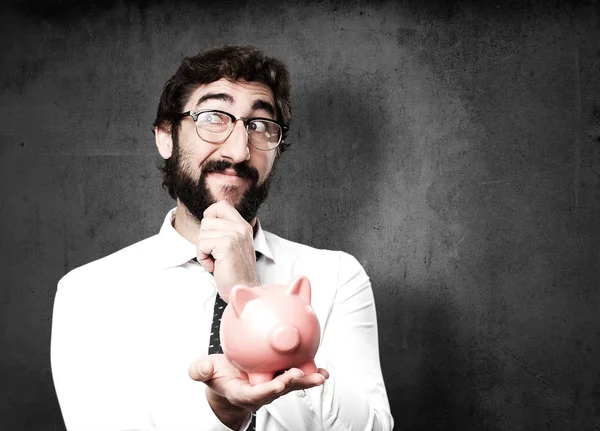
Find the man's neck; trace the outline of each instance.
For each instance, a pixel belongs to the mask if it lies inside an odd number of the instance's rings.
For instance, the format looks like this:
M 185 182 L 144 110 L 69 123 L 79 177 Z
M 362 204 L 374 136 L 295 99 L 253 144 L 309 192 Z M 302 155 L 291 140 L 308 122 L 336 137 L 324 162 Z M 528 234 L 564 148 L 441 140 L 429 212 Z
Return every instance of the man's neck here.
M 176 207 L 175 216 L 172 222 L 174 229 L 187 240 L 196 246 L 198 236 L 200 231 L 200 222 L 190 213 L 185 205 L 178 201 Z M 250 224 L 253 228 L 255 234 L 258 225 L 257 224 L 257 220 L 255 217 Z
M 200 231 L 200 224 L 196 219 L 180 201 L 177 205 L 174 218 L 172 224 L 175 230 L 188 241 L 195 245 Z

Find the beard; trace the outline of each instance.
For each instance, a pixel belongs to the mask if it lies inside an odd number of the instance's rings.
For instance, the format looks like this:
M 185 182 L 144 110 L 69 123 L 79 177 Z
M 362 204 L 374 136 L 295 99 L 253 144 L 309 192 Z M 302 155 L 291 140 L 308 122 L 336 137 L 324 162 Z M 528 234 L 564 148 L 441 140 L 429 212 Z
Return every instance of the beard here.
M 211 173 L 223 173 L 228 169 L 233 169 L 240 178 L 248 179 L 250 183 L 247 188 L 233 205 L 240 215 L 249 223 L 256 217 L 259 207 L 268 196 L 268 192 L 275 168 L 276 161 L 274 161 L 272 168 L 262 183 L 258 184 L 259 174 L 255 168 L 245 163 L 233 164 L 225 160 L 210 160 L 202 163 L 200 176 L 196 179 L 190 174 L 192 170 L 190 165 L 184 162 L 183 154 L 177 154 L 174 179 L 175 187 L 175 195 L 200 224 L 204 211 L 211 205 L 217 202 L 217 199 L 209 189 L 207 185 L 207 176 Z M 236 189 L 232 186 L 223 186 L 222 191 L 222 196 L 233 195 Z

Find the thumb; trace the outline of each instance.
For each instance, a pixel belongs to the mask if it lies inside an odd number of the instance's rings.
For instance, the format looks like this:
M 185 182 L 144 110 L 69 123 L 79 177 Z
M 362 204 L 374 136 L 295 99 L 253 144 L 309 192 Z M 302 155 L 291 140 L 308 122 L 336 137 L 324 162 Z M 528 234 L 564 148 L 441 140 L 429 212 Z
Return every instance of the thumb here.
M 214 372 L 214 368 L 213 363 L 206 359 L 200 359 L 191 364 L 188 369 L 188 373 L 191 378 L 196 381 L 206 382 L 212 379 Z

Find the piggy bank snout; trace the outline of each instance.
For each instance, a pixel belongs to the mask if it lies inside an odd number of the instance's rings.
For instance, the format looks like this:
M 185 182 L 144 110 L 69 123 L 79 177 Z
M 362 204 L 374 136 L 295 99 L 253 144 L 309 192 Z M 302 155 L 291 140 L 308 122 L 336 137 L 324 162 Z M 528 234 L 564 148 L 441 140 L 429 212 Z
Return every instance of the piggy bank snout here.
M 297 328 L 291 325 L 279 324 L 272 328 L 269 335 L 269 341 L 272 348 L 281 353 L 291 353 L 297 349 L 300 344 L 300 334 Z

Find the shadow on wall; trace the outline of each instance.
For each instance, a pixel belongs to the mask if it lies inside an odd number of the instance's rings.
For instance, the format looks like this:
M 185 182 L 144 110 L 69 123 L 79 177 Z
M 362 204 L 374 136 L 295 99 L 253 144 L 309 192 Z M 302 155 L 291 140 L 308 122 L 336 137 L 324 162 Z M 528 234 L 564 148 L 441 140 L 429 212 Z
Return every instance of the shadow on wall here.
M 378 99 L 383 90 L 380 83 L 374 84 L 375 79 L 343 75 L 338 78 L 315 82 L 307 94 L 296 98 L 291 140 L 293 144 L 282 160 L 281 175 L 278 186 L 283 190 L 273 192 L 271 201 L 282 200 L 285 211 L 285 225 L 279 226 L 289 238 L 318 247 L 333 249 L 342 249 L 352 254 L 364 264 L 362 257 L 370 255 L 375 246 L 364 232 L 382 221 L 376 217 L 379 205 L 376 191 L 385 181 L 385 174 L 379 170 L 386 155 L 386 134 L 389 127 L 389 119 L 382 113 Z M 304 219 L 295 219 L 299 213 Z
M 480 429 L 490 429 L 484 413 L 476 414 L 478 399 L 474 386 L 470 346 L 466 346 L 459 325 L 460 311 L 444 300 L 444 290 L 451 281 L 441 276 L 435 281 L 429 279 L 418 286 L 408 286 L 404 269 L 402 243 L 411 235 L 402 221 L 408 187 L 393 189 L 402 183 L 402 172 L 415 162 L 414 145 L 404 125 L 410 119 L 401 106 L 394 112 L 386 105 L 386 81 L 377 75 L 332 79 L 313 89 L 294 113 L 295 146 L 289 158 L 311 161 L 300 167 L 291 167 L 282 177 L 285 189 L 294 190 L 294 177 L 302 178 L 308 185 L 301 188 L 308 195 L 298 194 L 284 203 L 290 213 L 303 214 L 305 219 L 294 224 L 294 231 L 287 236 L 298 241 L 325 248 L 339 248 L 352 254 L 361 262 L 371 277 L 378 313 L 381 365 L 397 429 L 457 429 L 474 424 Z M 381 188 L 393 188 L 384 196 L 395 195 L 394 199 L 382 199 Z M 390 221 L 389 213 L 396 213 L 397 217 Z
M 429 205 L 407 210 L 407 204 L 424 201 L 422 182 L 434 179 L 420 179 L 420 162 L 415 142 L 406 125 L 412 120 L 404 104 L 395 105 L 387 100 L 390 82 L 375 72 L 371 75 L 347 76 L 341 71 L 341 76 L 326 81 L 310 90 L 294 110 L 294 146 L 288 157 L 294 160 L 293 166 L 286 166 L 281 181 L 287 197 L 283 205 L 290 221 L 293 214 L 302 214 L 302 219 L 281 227 L 289 238 L 318 247 L 340 249 L 355 255 L 371 277 L 378 313 L 381 364 L 397 429 L 410 430 L 497 429 L 493 426 L 502 421 L 488 397 L 494 384 L 502 375 L 502 365 L 496 353 L 478 341 L 478 331 L 469 315 L 468 303 L 457 301 L 460 278 L 449 275 L 444 267 L 430 267 L 427 261 L 420 282 L 407 281 L 406 268 L 425 255 L 431 259 L 432 252 L 418 248 L 403 249 L 417 233 L 406 231 L 417 225 L 429 230 L 443 231 L 449 224 L 427 226 L 427 223 L 440 223 L 436 215 L 428 214 Z M 443 235 L 427 234 L 424 244 L 429 251 L 440 249 Z M 406 217 L 421 218 L 422 222 L 406 221 Z M 306 183 L 301 187 L 294 187 L 299 180 Z

